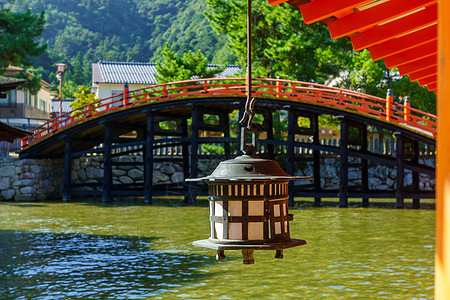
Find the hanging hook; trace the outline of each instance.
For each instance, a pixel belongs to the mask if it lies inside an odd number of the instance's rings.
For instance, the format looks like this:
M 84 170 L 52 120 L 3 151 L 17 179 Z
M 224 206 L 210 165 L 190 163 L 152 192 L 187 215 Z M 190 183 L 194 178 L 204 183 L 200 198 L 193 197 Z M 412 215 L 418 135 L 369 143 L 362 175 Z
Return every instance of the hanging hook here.
M 255 114 L 254 106 L 256 101 L 255 98 L 247 98 L 247 102 L 246 100 L 244 115 L 240 121 L 239 120 L 240 125 L 244 126 L 244 125 L 247 121 L 247 129 L 251 129 L 252 128 L 252 124 Z

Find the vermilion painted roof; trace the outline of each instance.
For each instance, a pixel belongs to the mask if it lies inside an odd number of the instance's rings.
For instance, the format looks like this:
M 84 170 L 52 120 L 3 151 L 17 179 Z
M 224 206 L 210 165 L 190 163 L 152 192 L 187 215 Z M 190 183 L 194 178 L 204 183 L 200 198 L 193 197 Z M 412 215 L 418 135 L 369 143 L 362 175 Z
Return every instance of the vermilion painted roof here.
M 267 0 L 272 6 L 285 2 L 300 10 L 306 24 L 320 22 L 328 26 L 331 37 L 335 39 L 345 37 L 350 39 L 356 51 L 368 48 L 374 60 L 383 59 L 389 69 L 397 67 L 402 76 L 409 75 L 411 81 L 418 81 L 420 86 L 427 86 L 428 90 L 436 92 L 437 84 L 437 0 L 289 0 Z

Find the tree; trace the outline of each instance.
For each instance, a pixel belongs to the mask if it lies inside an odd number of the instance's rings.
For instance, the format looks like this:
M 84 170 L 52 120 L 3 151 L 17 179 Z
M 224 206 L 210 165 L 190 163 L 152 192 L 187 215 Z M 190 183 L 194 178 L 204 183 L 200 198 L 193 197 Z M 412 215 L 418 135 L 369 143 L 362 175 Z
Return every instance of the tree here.
M 310 81 L 322 83 L 332 74 L 336 74 L 343 67 L 346 52 L 350 47 L 347 41 L 334 41 L 329 36 L 328 30 L 320 24 L 306 25 L 303 21 L 300 11 L 286 4 L 279 5 L 274 7 L 268 4 L 266 0 L 254 0 L 253 5 L 252 19 L 253 29 L 253 68 L 255 77 L 273 77 L 280 76 L 287 79 Z M 247 58 L 247 37 L 246 33 L 247 21 L 246 17 L 247 1 L 241 0 L 205 0 L 212 12 L 204 13 L 210 21 L 212 26 L 218 33 L 227 35 L 228 45 L 238 58 L 238 63 L 244 66 Z
M 225 67 L 218 66 L 212 69 L 207 68 L 207 64 L 206 57 L 199 50 L 194 53 L 189 51 L 181 57 L 177 55 L 174 51 L 172 51 L 168 44 L 165 44 L 164 48 L 161 53 L 163 58 L 161 62 L 158 63 L 156 68 L 157 72 L 156 78 L 159 83 L 163 83 L 176 81 L 187 80 L 194 78 L 212 78 L 217 74 L 223 71 Z
M 300 11 L 296 8 L 284 3 L 273 7 L 264 0 L 253 0 L 253 54 L 253 77 L 275 77 L 279 76 L 285 79 L 308 81 L 322 83 L 333 77 L 340 79 L 340 87 L 356 90 L 381 97 L 385 97 L 388 88 L 392 89 L 397 97 L 410 95 L 412 107 L 434 113 L 436 98 L 434 93 L 409 81 L 407 77 L 398 76 L 396 70 L 387 70 L 383 61 L 373 61 L 368 50 L 354 52 L 349 39 L 332 40 L 326 27 L 319 23 L 308 25 L 304 24 Z M 247 0 L 206 0 L 211 12 L 205 13 L 213 28 L 220 34 L 226 34 L 229 46 L 242 66 L 246 65 L 247 53 L 246 17 Z
M 31 65 L 30 57 L 38 57 L 44 54 L 47 45 L 42 45 L 35 39 L 42 34 L 45 22 L 45 16 L 44 11 L 37 15 L 33 14 L 28 10 L 24 13 L 13 13 L 7 9 L 0 9 L 0 72 L 1 72 L 10 65 L 21 67 L 26 67 Z
M 365 93 L 385 98 L 388 88 L 393 90 L 395 102 L 401 103 L 404 96 L 411 96 L 411 107 L 434 114 L 436 114 L 436 96 L 434 92 L 428 91 L 426 87 L 420 87 L 417 82 L 411 82 L 408 77 L 399 75 L 397 68 L 391 70 L 387 69 L 383 60 L 373 61 L 368 50 L 363 50 L 358 52 L 352 52 L 351 58 L 346 65 L 346 74 L 341 79 L 340 86 L 346 88 L 354 90 L 359 90 Z
M 72 116 L 79 114 L 81 112 L 85 112 L 89 110 L 93 111 L 91 112 L 93 113 L 97 111 L 95 110 L 98 105 L 98 103 L 94 104 L 92 103 L 94 102 L 101 99 L 95 98 L 94 94 L 90 92 L 90 87 L 80 86 L 78 88 L 79 92 L 75 92 L 73 96 L 77 99 L 70 104 L 70 107 L 74 110 L 86 105 L 90 104 L 91 105 L 87 106 L 80 110 L 78 110 L 72 113 Z M 75 118 L 82 118 L 83 116 L 84 115 L 80 115 Z

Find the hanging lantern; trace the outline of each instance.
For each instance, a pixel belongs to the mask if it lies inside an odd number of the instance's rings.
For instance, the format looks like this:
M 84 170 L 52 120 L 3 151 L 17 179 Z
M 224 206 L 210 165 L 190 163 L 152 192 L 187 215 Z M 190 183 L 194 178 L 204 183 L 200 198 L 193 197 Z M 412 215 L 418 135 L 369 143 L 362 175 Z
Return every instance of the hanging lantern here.
M 300 177 L 288 176 L 275 161 L 263 159 L 253 155 L 257 149 L 257 143 L 256 130 L 251 126 L 255 115 L 254 105 L 255 99 L 250 97 L 252 93 L 251 24 L 251 0 L 247 0 L 247 70 L 248 74 L 247 91 L 247 98 L 244 115 L 239 123 L 243 125 L 247 122 L 246 127 L 241 127 L 241 151 L 245 154 L 234 159 L 221 162 L 210 176 L 194 179 L 186 179 L 186 181 L 204 181 L 209 185 L 210 238 L 193 242 L 194 245 L 217 250 L 217 260 L 225 259 L 224 250 L 241 250 L 244 258 L 243 264 L 254 264 L 253 250 L 276 250 L 275 258 L 283 258 L 283 249 L 307 244 L 305 240 L 290 239 L 289 221 L 293 221 L 293 216 L 288 211 L 288 185 L 290 180 L 309 179 L 311 177 Z M 251 134 L 251 143 L 247 143 L 247 134 Z
M 309 179 L 311 177 L 297 177 L 287 175 L 275 161 L 260 158 L 252 154 L 256 151 L 256 131 L 251 126 L 254 114 L 254 99 L 247 102 L 244 118 L 240 121 L 241 125 L 247 121 L 249 126 L 241 128 L 241 149 L 244 155 L 220 163 L 211 175 L 202 178 L 192 179 L 186 181 L 204 181 L 209 185 L 210 238 L 193 242 L 194 245 L 217 250 L 217 260 L 225 259 L 224 250 L 241 250 L 244 258 L 244 264 L 254 264 L 253 254 L 254 250 L 276 250 L 275 258 L 283 258 L 283 249 L 307 244 L 305 240 L 290 239 L 289 222 L 293 220 L 293 215 L 288 213 L 288 185 L 290 180 Z M 249 131 L 252 135 L 251 143 L 245 143 Z
M 217 250 L 217 260 L 225 259 L 224 250 L 242 250 L 245 264 L 254 264 L 253 254 L 254 250 L 276 250 L 275 258 L 283 258 L 283 249 L 307 244 L 305 240 L 290 239 L 289 221 L 293 221 L 293 215 L 288 213 L 288 184 L 290 180 L 303 178 L 288 176 L 275 161 L 263 159 L 255 156 L 243 155 L 233 159 L 221 162 L 210 176 L 196 179 L 190 179 L 190 181 L 206 181 L 209 187 L 210 229 L 210 239 L 195 241 L 194 245 Z

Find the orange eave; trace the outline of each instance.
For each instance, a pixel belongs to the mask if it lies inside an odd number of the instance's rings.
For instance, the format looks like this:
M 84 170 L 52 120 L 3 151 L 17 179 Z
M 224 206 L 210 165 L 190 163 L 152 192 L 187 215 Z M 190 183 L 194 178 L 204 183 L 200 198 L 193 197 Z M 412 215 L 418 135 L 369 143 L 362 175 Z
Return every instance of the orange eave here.
M 272 6 L 286 2 L 300 10 L 306 24 L 310 24 L 316 22 L 320 22 L 328 26 L 331 37 L 335 39 L 342 37 L 346 37 L 350 39 L 356 51 L 368 49 L 374 60 L 384 59 L 388 68 L 398 67 L 401 76 L 410 75 L 411 80 L 418 81 L 420 85 L 436 92 L 437 70 L 437 0 L 352 0 L 267 0 Z

